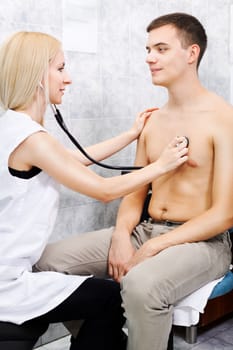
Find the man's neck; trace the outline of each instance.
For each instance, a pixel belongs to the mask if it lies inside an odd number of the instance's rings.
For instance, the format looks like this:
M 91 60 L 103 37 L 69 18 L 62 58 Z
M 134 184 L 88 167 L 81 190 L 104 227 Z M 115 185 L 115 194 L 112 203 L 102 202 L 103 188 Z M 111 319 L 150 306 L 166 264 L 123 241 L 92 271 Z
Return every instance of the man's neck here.
M 203 95 L 207 94 L 207 89 L 202 86 L 198 78 L 196 77 L 192 77 L 192 79 L 188 79 L 177 82 L 172 85 L 173 86 L 168 87 L 168 101 L 167 106 L 172 108 L 181 109 L 188 109 L 198 105 L 202 100 Z

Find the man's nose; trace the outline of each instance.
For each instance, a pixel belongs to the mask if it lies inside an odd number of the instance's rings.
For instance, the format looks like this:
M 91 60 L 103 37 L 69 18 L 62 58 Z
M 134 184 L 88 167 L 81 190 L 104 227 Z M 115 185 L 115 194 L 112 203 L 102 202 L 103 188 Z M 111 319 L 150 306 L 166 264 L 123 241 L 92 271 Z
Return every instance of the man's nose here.
M 157 57 L 156 52 L 152 51 L 148 53 L 146 57 L 146 63 L 153 63 L 157 62 L 158 58 Z

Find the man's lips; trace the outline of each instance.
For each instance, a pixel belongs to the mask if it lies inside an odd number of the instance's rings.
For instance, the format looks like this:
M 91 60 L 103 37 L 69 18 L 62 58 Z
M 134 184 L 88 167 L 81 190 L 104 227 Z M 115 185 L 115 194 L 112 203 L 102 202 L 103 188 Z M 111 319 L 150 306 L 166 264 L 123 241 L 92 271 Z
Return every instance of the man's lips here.
M 156 74 L 162 70 L 162 68 L 150 68 L 151 74 Z

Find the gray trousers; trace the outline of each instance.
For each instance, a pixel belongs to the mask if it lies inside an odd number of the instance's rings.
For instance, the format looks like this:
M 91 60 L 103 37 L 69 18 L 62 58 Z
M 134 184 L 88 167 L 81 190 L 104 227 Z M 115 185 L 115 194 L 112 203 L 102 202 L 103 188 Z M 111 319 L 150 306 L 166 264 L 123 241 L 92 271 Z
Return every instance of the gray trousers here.
M 167 350 L 167 343 L 172 323 L 173 304 L 207 283 L 224 275 L 229 268 L 231 260 L 230 239 L 227 231 L 209 240 L 196 243 L 186 243 L 168 248 L 132 268 L 121 281 L 123 303 L 129 334 L 127 350 Z M 75 235 L 59 242 L 53 243 L 48 245 L 36 266 L 40 270 L 50 270 L 73 274 L 78 274 L 82 275 L 91 274 L 101 277 L 108 277 L 107 268 L 108 252 L 114 227 L 93 232 Z M 138 248 L 147 240 L 171 230 L 176 226 L 169 226 L 148 221 L 138 225 L 133 232 L 131 237 L 134 247 Z

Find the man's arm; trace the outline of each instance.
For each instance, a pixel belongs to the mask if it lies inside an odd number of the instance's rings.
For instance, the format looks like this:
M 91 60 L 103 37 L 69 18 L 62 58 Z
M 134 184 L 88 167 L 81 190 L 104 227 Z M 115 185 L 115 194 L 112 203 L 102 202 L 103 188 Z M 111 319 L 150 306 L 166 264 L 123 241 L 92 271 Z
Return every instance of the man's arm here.
M 134 247 L 131 243 L 130 237 L 133 230 L 138 223 L 140 219 L 145 199 L 149 189 L 149 186 L 144 186 L 143 188 L 124 197 L 120 205 L 117 216 L 115 229 L 112 237 L 112 241 L 109 253 L 109 273 L 115 280 L 119 281 L 124 273 L 125 271 L 125 265 L 128 261 L 133 255 L 135 251 Z M 138 142 L 135 163 L 135 165 L 142 165 L 144 166 L 148 163 L 146 155 L 145 146 L 144 133 L 142 133 Z

